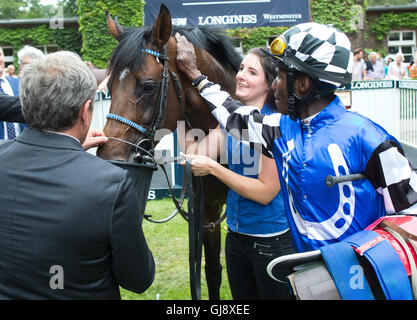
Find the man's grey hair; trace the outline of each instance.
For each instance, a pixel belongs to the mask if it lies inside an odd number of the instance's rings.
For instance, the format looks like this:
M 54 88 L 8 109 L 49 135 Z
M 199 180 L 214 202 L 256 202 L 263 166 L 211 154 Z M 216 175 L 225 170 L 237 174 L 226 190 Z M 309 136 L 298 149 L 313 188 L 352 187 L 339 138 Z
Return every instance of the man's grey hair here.
M 86 65 L 77 54 L 67 51 L 62 51 L 50 54 L 24 68 L 20 82 L 20 98 L 25 119 L 29 127 L 45 130 L 61 131 L 73 127 L 78 119 L 81 108 L 89 98 L 91 101 L 91 109 L 94 101 L 96 90 L 96 79 Z
M 29 57 L 33 59 L 34 60 L 38 60 L 44 57 L 45 56 L 43 52 L 40 50 L 34 47 L 26 45 L 20 50 L 19 50 L 17 55 L 18 57 L 18 63 L 22 65 L 22 61 L 23 57 Z

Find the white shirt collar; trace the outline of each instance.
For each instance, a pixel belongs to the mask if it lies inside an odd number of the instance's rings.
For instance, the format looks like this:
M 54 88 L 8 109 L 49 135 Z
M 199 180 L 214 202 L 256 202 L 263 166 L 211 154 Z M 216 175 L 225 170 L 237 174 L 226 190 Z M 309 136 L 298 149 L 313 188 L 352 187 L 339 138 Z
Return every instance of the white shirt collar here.
M 13 96 L 14 96 L 14 93 L 12 88 L 6 76 L 5 71 L 1 77 L 0 78 L 4 81 L 1 81 L 1 87 L 6 95 Z
M 309 125 L 313 119 L 315 117 L 320 113 L 317 113 L 313 115 L 301 120 L 304 124 Z

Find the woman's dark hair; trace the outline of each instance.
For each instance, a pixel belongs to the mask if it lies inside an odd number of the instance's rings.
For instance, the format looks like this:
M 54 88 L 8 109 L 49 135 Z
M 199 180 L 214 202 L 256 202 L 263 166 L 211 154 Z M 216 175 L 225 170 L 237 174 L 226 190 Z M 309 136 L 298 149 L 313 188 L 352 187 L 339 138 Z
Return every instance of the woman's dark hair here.
M 269 105 L 272 109 L 276 109 L 274 94 L 272 88 L 272 84 L 275 79 L 277 75 L 278 70 L 275 59 L 264 50 L 269 50 L 266 48 L 253 48 L 248 51 L 248 54 L 254 54 L 259 57 L 260 62 L 265 74 L 265 78 L 269 87 L 267 97 L 265 103 Z

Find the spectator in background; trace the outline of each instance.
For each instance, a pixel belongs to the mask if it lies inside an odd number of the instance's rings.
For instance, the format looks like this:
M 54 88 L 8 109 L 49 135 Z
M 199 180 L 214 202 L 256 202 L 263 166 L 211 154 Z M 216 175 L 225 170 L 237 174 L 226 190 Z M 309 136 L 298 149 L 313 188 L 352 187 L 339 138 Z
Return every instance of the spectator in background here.
M 385 78 L 387 78 L 388 72 L 388 68 L 390 63 L 394 61 L 394 60 L 391 56 L 387 56 L 385 59 L 386 61 L 384 69 L 385 74 Z
M 7 67 L 6 72 L 9 77 L 17 78 L 17 76 L 15 74 L 15 66 L 12 64 L 11 64 Z
M 354 56 L 353 61 L 352 81 L 357 81 L 362 80 L 365 78 L 366 74 L 366 65 L 364 61 L 363 60 L 363 52 L 361 48 L 358 48 L 353 51 Z
M 403 79 L 407 77 L 407 68 L 405 64 L 403 63 L 404 57 L 402 53 L 398 52 L 395 57 L 395 61 L 389 63 L 388 70 L 387 79 L 394 80 L 399 80 Z
M 378 56 L 376 52 L 371 52 L 368 57 L 369 57 L 369 61 L 367 62 L 366 63 L 366 80 L 378 80 L 383 79 L 385 75 L 384 68 L 384 64 L 380 61 L 378 60 Z
M 20 67 L 19 65 L 18 75 L 20 75 L 20 73 L 23 69 L 26 66 L 44 57 L 44 53 L 40 50 L 31 46 L 25 45 L 18 53 L 18 60 Z
M 417 51 L 415 51 L 414 54 L 413 58 L 410 63 L 409 68 L 410 68 L 415 62 L 416 64 L 415 59 L 417 56 Z
M 19 79 L 8 76 L 6 72 L 4 54 L 3 50 L 0 47 L 0 95 L 16 96 L 19 95 Z M 12 122 L 0 122 L 0 140 L 12 140 L 18 136 L 22 132 L 26 125 Z
M 412 63 L 409 68 L 409 75 L 411 79 L 416 80 L 417 80 L 417 55 L 415 55 L 413 60 Z

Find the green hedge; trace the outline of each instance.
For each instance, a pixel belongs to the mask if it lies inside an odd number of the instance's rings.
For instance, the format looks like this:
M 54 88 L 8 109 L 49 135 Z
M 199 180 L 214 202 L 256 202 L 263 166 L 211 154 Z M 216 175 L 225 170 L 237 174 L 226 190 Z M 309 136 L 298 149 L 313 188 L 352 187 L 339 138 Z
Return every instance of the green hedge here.
M 353 34 L 357 32 L 357 26 L 358 19 L 356 10 L 352 9 L 355 6 L 361 6 L 364 13 L 368 4 L 368 0 L 310 0 L 312 16 L 313 21 L 326 24 L 332 24 L 337 28 L 342 31 L 349 34 Z M 242 42 L 244 52 L 246 52 L 253 47 L 264 46 L 267 42 L 268 38 L 283 33 L 288 27 L 261 27 L 259 28 L 246 28 L 228 29 L 227 34 L 232 37 L 240 38 Z
M 352 34 L 357 32 L 357 27 L 356 27 L 358 20 L 358 12 L 352 8 L 359 6 L 363 8 L 364 15 L 368 4 L 368 0 L 357 1 L 355 0 L 310 0 L 311 9 L 311 13 L 313 21 L 320 23 L 327 24 L 333 24 L 337 28 L 345 33 Z
M 111 53 L 117 44 L 116 40 L 110 35 L 107 28 L 105 11 L 108 11 L 113 18 L 118 17 L 119 23 L 123 26 L 127 26 L 138 27 L 143 25 L 144 17 L 143 9 L 144 1 L 140 0 L 127 0 L 121 1 L 109 0 L 105 1 L 85 0 L 78 0 L 78 12 L 80 29 L 79 30 L 82 35 L 82 46 L 81 53 L 84 60 L 91 62 L 100 68 L 106 68 Z
M 370 28 L 370 32 L 375 35 L 376 40 L 383 41 L 388 34 L 389 30 L 405 28 L 413 29 L 417 28 L 417 12 L 413 12 L 395 13 L 391 12 L 389 13 L 383 13 L 379 18 L 375 19 L 373 23 Z
M 80 54 L 81 46 L 81 36 L 77 29 L 69 27 L 62 29 L 52 29 L 45 25 L 41 25 L 30 28 L 19 28 L 15 29 L 7 28 L 0 28 L 0 44 L 3 46 L 13 46 L 16 65 L 17 68 L 17 52 L 26 44 L 34 46 L 54 44 L 57 44 L 59 50 L 68 50 Z
M 228 36 L 241 39 L 242 44 L 244 53 L 245 53 L 252 48 L 257 47 L 265 46 L 267 44 L 270 37 L 279 35 L 289 28 L 287 27 L 260 27 L 258 28 L 245 28 L 227 29 L 226 32 Z

